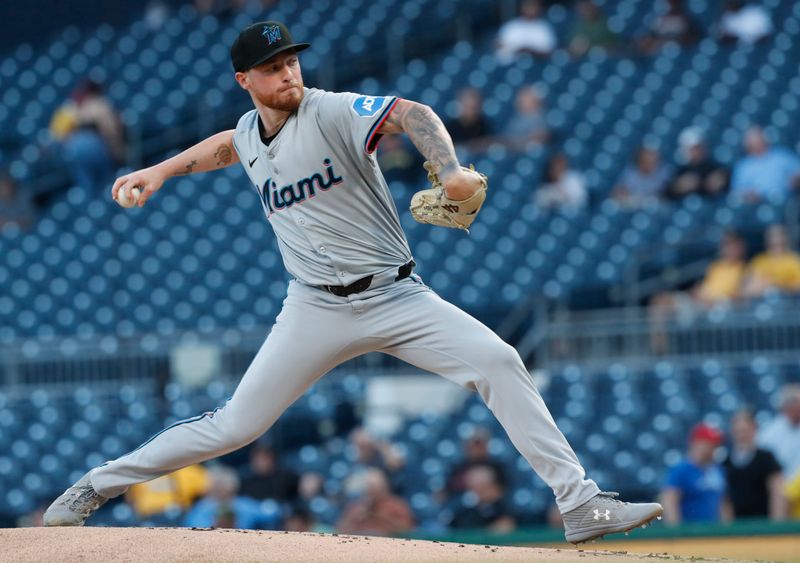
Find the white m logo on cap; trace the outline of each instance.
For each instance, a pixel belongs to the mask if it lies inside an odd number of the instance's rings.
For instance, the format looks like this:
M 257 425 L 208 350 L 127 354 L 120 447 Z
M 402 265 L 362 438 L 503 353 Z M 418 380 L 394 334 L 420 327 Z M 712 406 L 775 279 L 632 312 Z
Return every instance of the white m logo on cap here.
M 262 34 L 267 40 L 269 45 L 281 40 L 281 32 L 280 28 L 276 25 L 270 26 L 264 26 Z

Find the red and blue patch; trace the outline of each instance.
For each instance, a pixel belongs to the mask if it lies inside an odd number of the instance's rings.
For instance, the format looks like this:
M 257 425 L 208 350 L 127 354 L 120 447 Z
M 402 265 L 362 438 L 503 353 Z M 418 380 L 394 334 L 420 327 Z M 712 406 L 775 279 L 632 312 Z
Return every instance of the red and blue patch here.
M 389 116 L 399 100 L 399 98 L 394 97 L 384 98 L 386 97 L 374 98 L 381 101 L 380 105 L 375 108 L 371 116 L 374 116 L 381 108 L 387 99 L 392 100 L 386 106 L 375 121 L 369 131 L 367 135 L 364 147 L 365 151 L 369 154 L 373 153 L 376 149 L 382 135 L 377 132 Z M 358 100 L 354 104 L 354 110 Z

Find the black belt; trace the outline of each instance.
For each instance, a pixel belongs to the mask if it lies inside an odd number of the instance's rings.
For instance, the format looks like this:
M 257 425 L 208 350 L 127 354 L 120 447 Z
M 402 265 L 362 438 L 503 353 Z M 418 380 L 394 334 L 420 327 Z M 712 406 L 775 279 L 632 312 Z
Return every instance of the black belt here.
M 345 297 L 352 294 L 359 293 L 368 289 L 373 280 L 374 275 L 370 275 L 355 281 L 351 285 L 343 286 L 337 286 L 333 285 L 319 286 L 323 289 L 336 296 Z M 399 281 L 410 276 L 416 264 L 413 260 L 403 265 L 398 268 L 398 274 L 394 281 Z

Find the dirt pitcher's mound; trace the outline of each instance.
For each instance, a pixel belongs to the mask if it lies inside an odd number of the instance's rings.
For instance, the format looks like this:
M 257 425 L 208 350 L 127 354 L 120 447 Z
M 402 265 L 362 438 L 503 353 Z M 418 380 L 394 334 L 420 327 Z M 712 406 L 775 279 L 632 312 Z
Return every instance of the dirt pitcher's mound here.
M 653 554 L 639 555 L 622 552 L 564 549 L 547 549 L 504 547 L 345 535 L 235 530 L 215 530 L 180 528 L 115 528 L 87 527 L 83 528 L 38 528 L 0 529 L 0 561 L 107 562 L 265 562 L 392 562 L 464 562 L 549 561 L 614 562 L 618 563 L 643 562 L 653 563 L 661 559 L 674 562 L 679 557 Z

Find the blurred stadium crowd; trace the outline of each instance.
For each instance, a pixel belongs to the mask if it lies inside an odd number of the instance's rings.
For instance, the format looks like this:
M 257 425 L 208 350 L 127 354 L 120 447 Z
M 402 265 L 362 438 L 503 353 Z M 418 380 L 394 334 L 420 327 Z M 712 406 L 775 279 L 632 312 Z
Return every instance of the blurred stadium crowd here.
M 320 448 L 337 461 L 327 464 L 317 449 L 307 446 L 286 461 L 270 441 L 270 433 L 248 448 L 246 456 L 229 456 L 226 461 L 192 466 L 132 488 L 98 515 L 94 524 L 175 526 L 341 532 L 374 535 L 388 535 L 419 530 L 438 534 L 445 530 L 482 529 L 500 533 L 512 531 L 519 525 L 561 526 L 561 516 L 542 486 L 536 503 L 518 485 L 526 479 L 524 463 L 511 463 L 512 456 L 492 452 L 511 448 L 503 436 L 493 436 L 488 427 L 463 424 L 466 437 L 456 449 L 454 441 L 441 441 L 438 446 L 441 459 L 433 471 L 412 465 L 436 463 L 430 458 L 424 461 L 409 452 L 408 436 L 397 436 L 397 442 L 376 438 L 362 427 L 355 427 L 344 437 L 329 441 Z M 729 437 L 716 427 L 702 422 L 693 426 L 686 440 L 686 453 L 667 468 L 659 496 L 665 506 L 665 519 L 668 524 L 729 522 L 735 519 L 766 518 L 776 521 L 800 517 L 800 455 L 796 446 L 800 425 L 800 384 L 789 384 L 781 389 L 781 410 L 760 430 L 751 410 L 737 410 L 728 422 Z M 18 525 L 39 525 L 49 499 L 40 506 L 19 518 Z M 431 494 L 430 502 L 420 501 L 422 489 Z M 626 486 L 628 494 L 637 494 L 635 487 Z
M 618 486 L 632 499 L 662 497 L 668 522 L 800 517 L 800 362 L 755 359 L 743 369 L 713 357 L 694 367 L 672 362 L 671 327 L 730 309 L 760 310 L 762 305 L 793 310 L 800 287 L 800 256 L 792 249 L 797 239 L 800 131 L 792 124 L 799 102 L 800 3 L 784 1 L 514 1 L 313 2 L 199 0 L 193 3 L 153 2 L 128 26 L 68 27 L 51 40 L 17 46 L 0 59 L 0 285 L 0 344 L 14 350 L 70 335 L 85 340 L 235 327 L 246 329 L 270 324 L 286 291 L 276 246 L 264 233 L 260 209 L 240 170 L 174 181 L 143 211 L 121 212 L 106 193 L 116 172 L 159 160 L 218 128 L 231 128 L 248 103 L 236 89 L 226 51 L 237 29 L 260 19 L 285 19 L 296 38 L 314 47 L 301 58 L 307 85 L 408 97 L 429 104 L 444 117 L 463 162 L 473 162 L 491 178 L 491 196 L 470 237 L 417 225 L 404 213 L 403 224 L 428 285 L 493 327 L 532 293 L 573 308 L 619 306 L 609 289 L 626 285 L 627 263 L 657 274 L 701 259 L 704 272 L 676 283 L 662 282 L 635 303 L 646 309 L 650 365 L 639 370 L 618 365 L 598 372 L 576 364 L 552 372 L 543 393 L 556 419 L 601 487 Z M 531 524 L 560 525 L 549 495 L 477 401 L 469 400 L 457 413 L 412 419 L 392 438 L 377 438 L 349 419 L 317 441 L 263 439 L 241 456 L 192 467 L 139 486 L 98 515 L 99 523 L 234 527 L 380 534 L 482 528 L 500 532 Z M 43 502 L 87 466 L 133 447 L 166 418 L 189 415 L 175 403 L 162 413 L 158 397 L 126 389 L 104 395 L 79 389 L 63 400 L 46 393 L 19 399 L 1 385 L 11 382 L 10 369 L 0 367 L 0 513 L 24 526 L 39 522 Z M 400 210 L 423 179 L 420 157 L 404 138 L 388 136 L 377 155 Z M 90 408 L 91 400 L 107 396 L 121 402 L 119 418 Z M 307 421 L 326 410 L 309 400 Z M 102 440 L 99 429 L 121 433 L 117 441 Z

